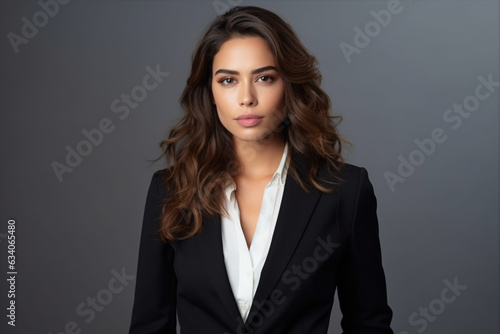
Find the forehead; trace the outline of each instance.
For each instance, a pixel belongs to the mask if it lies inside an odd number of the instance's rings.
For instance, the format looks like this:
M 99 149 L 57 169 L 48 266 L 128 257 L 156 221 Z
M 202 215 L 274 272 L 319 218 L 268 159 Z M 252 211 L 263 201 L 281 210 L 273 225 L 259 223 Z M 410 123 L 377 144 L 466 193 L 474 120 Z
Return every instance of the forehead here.
M 224 42 L 215 56 L 213 63 L 213 72 L 221 68 L 239 71 L 251 70 L 257 68 L 271 65 L 276 66 L 273 55 L 266 41 L 260 37 L 237 37 Z

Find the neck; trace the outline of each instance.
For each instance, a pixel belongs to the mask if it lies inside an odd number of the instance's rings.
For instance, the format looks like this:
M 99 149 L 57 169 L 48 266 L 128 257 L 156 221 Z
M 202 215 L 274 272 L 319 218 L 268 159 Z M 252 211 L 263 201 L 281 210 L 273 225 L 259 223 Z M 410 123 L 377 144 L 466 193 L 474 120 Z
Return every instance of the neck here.
M 273 175 L 280 163 L 285 145 L 285 140 L 282 135 L 277 135 L 271 142 L 253 141 L 245 141 L 235 140 L 234 145 L 236 156 L 240 165 L 240 172 L 238 175 L 239 178 L 259 179 L 268 177 Z

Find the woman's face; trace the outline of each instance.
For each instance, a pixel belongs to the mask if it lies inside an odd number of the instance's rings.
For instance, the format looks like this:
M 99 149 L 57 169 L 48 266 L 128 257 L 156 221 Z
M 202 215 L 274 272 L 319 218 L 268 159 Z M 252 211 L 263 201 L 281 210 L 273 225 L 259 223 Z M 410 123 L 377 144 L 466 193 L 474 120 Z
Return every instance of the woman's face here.
M 274 58 L 265 40 L 260 37 L 245 37 L 231 39 L 223 43 L 219 51 L 214 57 L 212 73 L 212 92 L 219 119 L 222 124 L 233 136 L 233 141 L 246 141 L 271 140 L 278 137 L 272 134 L 283 121 L 284 81 L 277 71 Z

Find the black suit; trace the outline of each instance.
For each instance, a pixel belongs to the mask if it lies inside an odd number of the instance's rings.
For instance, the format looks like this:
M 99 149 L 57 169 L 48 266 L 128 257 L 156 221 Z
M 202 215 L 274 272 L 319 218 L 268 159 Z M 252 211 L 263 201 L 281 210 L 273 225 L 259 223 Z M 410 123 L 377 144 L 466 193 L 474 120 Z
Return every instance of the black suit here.
M 130 334 L 176 333 L 176 311 L 183 334 L 207 333 L 212 334 L 236 333 L 303 334 L 326 334 L 335 292 L 337 287 L 343 318 L 341 323 L 345 334 L 393 333 L 390 327 L 392 312 L 387 304 L 385 278 L 382 266 L 374 192 L 365 169 L 348 164 L 341 175 L 345 181 L 334 193 L 322 193 L 316 190 L 307 194 L 288 173 L 280 210 L 271 245 L 247 321 L 243 324 L 230 285 L 224 263 L 220 222 L 219 216 L 204 220 L 204 232 L 184 241 L 165 244 L 158 241 L 154 234 L 161 208 L 158 202 L 167 195 L 158 173 L 154 174 L 148 193 L 141 238 L 135 296 Z M 309 165 L 303 158 L 294 159 L 300 176 L 304 179 Z M 328 177 L 325 169 L 320 169 L 320 176 Z

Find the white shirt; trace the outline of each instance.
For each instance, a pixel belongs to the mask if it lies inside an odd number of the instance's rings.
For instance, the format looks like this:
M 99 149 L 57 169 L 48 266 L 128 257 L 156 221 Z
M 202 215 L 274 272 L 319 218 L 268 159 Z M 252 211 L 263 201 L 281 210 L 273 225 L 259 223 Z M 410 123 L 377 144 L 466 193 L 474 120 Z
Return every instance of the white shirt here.
M 270 182 L 265 187 L 260 213 L 250 248 L 248 248 L 241 226 L 239 209 L 235 194 L 236 187 L 234 183 L 225 189 L 226 199 L 226 209 L 231 218 L 221 217 L 221 223 L 224 259 L 229 281 L 243 321 L 246 321 L 259 281 L 261 272 L 269 250 L 281 203 L 289 164 L 288 157 L 288 144 L 286 143 L 280 163 Z

